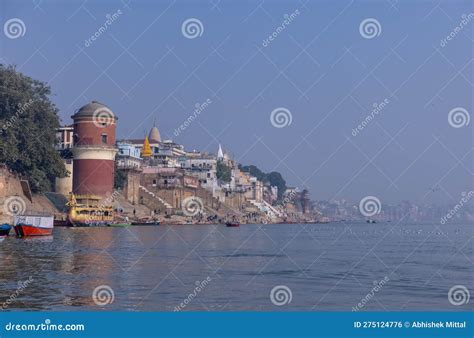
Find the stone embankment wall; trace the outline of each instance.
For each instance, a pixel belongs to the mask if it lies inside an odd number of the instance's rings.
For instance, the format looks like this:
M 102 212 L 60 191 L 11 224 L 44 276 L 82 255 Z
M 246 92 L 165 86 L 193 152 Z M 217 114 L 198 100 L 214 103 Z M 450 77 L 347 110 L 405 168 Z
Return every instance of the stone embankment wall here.
M 50 202 L 45 196 L 41 194 L 33 195 L 31 200 L 25 194 L 22 188 L 20 179 L 14 174 L 4 167 L 0 167 L 0 223 L 7 223 L 11 224 L 13 221 L 13 217 L 11 213 L 12 206 L 15 206 L 19 210 L 27 214 L 45 214 L 56 215 L 59 211 Z

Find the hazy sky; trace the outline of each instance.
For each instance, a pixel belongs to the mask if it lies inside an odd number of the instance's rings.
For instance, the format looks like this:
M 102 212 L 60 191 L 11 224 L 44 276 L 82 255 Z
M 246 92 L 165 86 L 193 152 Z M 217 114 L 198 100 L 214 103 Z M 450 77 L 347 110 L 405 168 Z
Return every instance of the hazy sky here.
M 0 38 L 2 63 L 17 64 L 19 70 L 33 77 L 50 83 L 64 123 L 70 123 L 70 116 L 85 103 L 94 99 L 105 103 L 119 116 L 118 133 L 121 138 L 141 138 L 156 118 L 162 137 L 183 143 L 187 148 L 217 152 L 218 141 L 241 163 L 258 165 L 264 171 L 279 170 L 291 186 L 310 188 L 312 199 L 346 198 L 356 201 L 367 195 L 375 195 L 384 203 L 408 199 L 417 202 L 458 203 L 462 192 L 473 189 L 473 121 L 467 124 L 473 110 L 473 47 L 474 9 L 471 1 L 216 1 L 7 1 L 0 3 L 0 18 L 4 30 Z M 196 103 L 211 102 L 177 138 L 174 131 L 193 113 Z M 278 109 L 292 119 L 271 121 L 272 111 Z M 190 18 L 198 25 L 183 31 L 183 23 Z M 21 19 L 19 27 L 6 27 L 9 19 Z M 106 14 L 116 16 L 107 24 Z M 365 127 L 355 130 L 369 116 Z M 374 102 L 380 109 L 373 114 Z

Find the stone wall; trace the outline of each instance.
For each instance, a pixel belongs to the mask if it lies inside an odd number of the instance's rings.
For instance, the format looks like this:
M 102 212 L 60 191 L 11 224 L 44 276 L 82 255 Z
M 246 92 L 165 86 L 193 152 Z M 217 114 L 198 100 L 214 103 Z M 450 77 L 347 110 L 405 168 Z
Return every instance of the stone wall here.
M 0 167 L 0 223 L 7 223 L 11 224 L 13 221 L 13 217 L 11 211 L 13 209 L 25 214 L 42 214 L 55 215 L 60 213 L 45 196 L 41 194 L 33 195 L 31 202 L 23 191 L 19 178 L 4 167 Z
M 123 188 L 123 194 L 129 203 L 133 204 L 137 204 L 139 201 L 139 194 L 140 176 L 140 172 L 135 170 L 123 170 L 126 174 L 127 180 L 126 178 L 125 184 Z

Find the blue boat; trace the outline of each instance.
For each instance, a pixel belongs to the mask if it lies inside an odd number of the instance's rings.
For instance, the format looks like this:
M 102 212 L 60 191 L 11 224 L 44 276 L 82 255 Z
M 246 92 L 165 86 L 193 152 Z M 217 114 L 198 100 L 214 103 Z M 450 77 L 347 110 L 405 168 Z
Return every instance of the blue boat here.
M 0 236 L 8 236 L 9 233 L 12 227 L 10 225 L 5 223 L 5 224 L 0 225 Z

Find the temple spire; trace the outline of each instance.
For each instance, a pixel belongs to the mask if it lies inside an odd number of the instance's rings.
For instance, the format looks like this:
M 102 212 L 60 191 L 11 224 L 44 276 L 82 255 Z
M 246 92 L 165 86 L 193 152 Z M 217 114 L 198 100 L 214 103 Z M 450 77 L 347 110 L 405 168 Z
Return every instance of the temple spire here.
M 147 158 L 151 157 L 152 154 L 150 144 L 148 138 L 148 136 L 146 136 L 144 141 L 143 146 L 141 153 L 141 157 L 143 158 Z
M 222 160 L 224 157 L 223 151 L 220 143 L 219 146 L 217 157 L 218 160 Z

